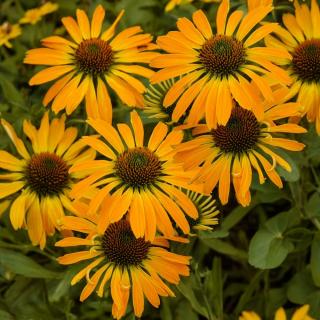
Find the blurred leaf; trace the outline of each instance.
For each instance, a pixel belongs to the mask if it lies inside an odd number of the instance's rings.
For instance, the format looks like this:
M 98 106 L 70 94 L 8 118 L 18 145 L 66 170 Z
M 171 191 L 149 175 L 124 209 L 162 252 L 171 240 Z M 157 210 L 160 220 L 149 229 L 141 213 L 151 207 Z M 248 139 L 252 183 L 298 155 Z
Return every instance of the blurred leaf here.
M 309 199 L 305 207 L 305 211 L 308 217 L 320 217 L 320 196 L 318 192 L 314 192 Z
M 289 252 L 293 251 L 294 246 L 290 240 L 285 237 L 284 232 L 289 228 L 296 223 L 296 213 L 293 209 L 289 211 L 281 213 L 268 220 L 262 228 L 258 230 L 251 240 L 249 248 L 249 263 L 255 267 L 262 269 L 270 269 L 278 267 L 285 259 Z
M 277 154 L 278 154 L 289 163 L 291 167 L 291 171 L 289 172 L 285 170 L 280 166 L 277 167 L 277 170 L 280 176 L 284 178 L 286 181 L 293 182 L 298 181 L 300 178 L 300 172 L 296 162 L 298 161 L 293 159 L 293 156 L 296 160 L 298 157 L 299 156 L 294 154 L 290 155 L 286 152 L 280 149 L 277 149 Z
M 235 260 L 247 260 L 247 255 L 246 251 L 239 249 L 235 247 L 231 244 L 227 242 L 217 239 L 210 239 L 204 238 L 203 240 L 200 236 L 201 241 L 210 248 L 222 254 L 224 254 Z
M 4 267 L 9 271 L 13 272 L 13 273 L 22 275 L 26 277 L 35 278 L 59 278 L 62 274 L 52 271 L 48 270 L 40 265 L 30 258 L 18 252 L 6 249 L 0 248 L 0 264 Z
M 197 314 L 192 309 L 190 303 L 186 301 L 182 301 L 178 306 L 177 310 L 176 308 L 175 320 L 198 320 L 199 318 Z M 163 319 L 170 320 L 167 318 L 161 318 Z
M 320 232 L 318 232 L 314 237 L 312 242 L 311 249 L 311 261 L 310 259 L 311 272 L 313 280 L 316 286 L 320 287 Z
M 254 197 L 251 202 L 249 206 L 246 207 L 238 206 L 227 215 L 224 219 L 221 224 L 221 227 L 222 231 L 229 230 L 242 220 L 257 204 L 257 199 L 258 198 Z
M 3 320 L 15 320 L 15 319 L 11 314 L 4 310 L 1 310 L 0 308 L 0 319 Z
M 24 104 L 24 100 L 21 94 L 17 89 L 12 83 L 12 82 L 8 80 L 4 77 L 5 76 L 0 74 L 0 85 L 2 89 L 3 95 L 7 102 L 14 105 L 19 106 L 23 106 Z
M 205 278 L 204 284 L 206 295 L 208 298 L 209 303 L 218 320 L 223 318 L 223 279 L 222 272 L 221 259 L 216 257 L 215 257 L 213 261 L 212 269 Z
M 241 296 L 236 308 L 236 313 L 238 314 L 242 312 L 245 308 L 246 303 L 251 300 L 254 295 L 254 292 L 257 291 L 259 284 L 263 275 L 263 271 L 258 271 L 251 280 L 250 283 L 249 283 Z
M 187 298 L 191 305 L 193 309 L 203 316 L 207 317 L 208 318 L 206 307 L 201 304 L 197 298 L 193 289 L 192 284 L 192 277 L 190 277 L 186 279 L 182 279 L 177 287 L 181 294 L 186 298 Z
M 311 309 L 310 315 L 316 318 L 316 319 L 320 319 L 320 289 L 315 286 L 313 282 L 311 273 L 309 267 L 300 272 L 296 274 L 290 282 L 288 288 L 287 294 L 290 301 L 297 304 L 309 304 Z

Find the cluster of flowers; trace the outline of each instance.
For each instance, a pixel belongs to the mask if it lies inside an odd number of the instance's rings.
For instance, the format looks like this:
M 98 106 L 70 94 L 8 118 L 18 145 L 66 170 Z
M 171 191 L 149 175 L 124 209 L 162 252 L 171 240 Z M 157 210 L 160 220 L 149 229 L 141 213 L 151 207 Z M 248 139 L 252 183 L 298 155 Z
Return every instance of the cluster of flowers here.
M 31 9 L 26 11 L 24 15 L 19 21 L 19 23 L 15 24 L 11 24 L 8 22 L 4 22 L 0 27 L 0 46 L 5 46 L 9 49 L 13 46 L 9 41 L 21 35 L 22 31 L 20 25 L 23 24 L 30 24 L 34 25 L 42 19 L 42 17 L 55 11 L 58 9 L 58 5 L 56 3 L 46 2 L 41 6 L 37 8 Z
M 155 308 L 160 305 L 160 296 L 175 295 L 165 282 L 178 284 L 181 276 L 188 276 L 190 258 L 170 251 L 170 241 L 185 242 L 194 228 L 210 230 L 212 225 L 217 224 L 217 210 L 210 194 L 216 187 L 221 204 L 229 202 L 230 185 L 234 188 L 237 201 L 243 206 L 250 205 L 250 190 L 254 168 L 261 184 L 268 177 L 277 187 L 282 187 L 282 181 L 277 170 L 279 166 L 290 172 L 290 164 L 276 151 L 280 148 L 297 152 L 304 148 L 303 144 L 283 136 L 282 133 L 302 133 L 307 131 L 296 123 L 305 115 L 320 130 L 320 68 L 320 12 L 316 1 L 312 0 L 311 9 L 305 4 L 295 3 L 295 15 L 285 13 L 282 27 L 275 23 L 261 22 L 273 9 L 271 4 L 260 5 L 251 9 L 246 15 L 238 9 L 229 14 L 229 0 L 223 0 L 217 11 L 215 33 L 203 11 L 195 11 L 191 20 L 181 17 L 177 22 L 178 31 L 171 31 L 153 43 L 151 34 L 144 34 L 139 26 L 129 27 L 116 35 L 116 27 L 125 12 L 121 11 L 111 26 L 101 33 L 105 12 L 102 6 L 97 7 L 90 22 L 85 12 L 79 8 L 76 13 L 77 19 L 66 17 L 61 20 L 72 39 L 52 35 L 42 40 L 43 48 L 28 50 L 24 63 L 51 66 L 34 75 L 28 84 L 38 85 L 55 80 L 43 99 L 43 105 L 49 105 L 56 114 L 64 110 L 68 116 L 84 101 L 87 115 L 87 122 L 98 135 L 83 136 L 77 141 L 77 128 L 65 127 L 66 115 L 50 120 L 46 112 L 38 129 L 28 121 L 24 122 L 23 129 L 32 146 L 27 147 L 8 122 L 2 119 L 2 124 L 19 153 L 19 158 L 1 150 L 0 167 L 8 172 L 1 174 L 0 194 L 2 211 L 10 205 L 10 218 L 14 229 L 26 228 L 33 244 L 45 248 L 46 238 L 59 230 L 64 238 L 55 244 L 60 247 L 86 246 L 83 250 L 66 254 L 58 259 L 59 263 L 67 265 L 89 260 L 89 264 L 73 277 L 72 285 L 85 278 L 87 282 L 80 296 L 82 302 L 95 290 L 102 297 L 109 282 L 113 302 L 112 315 L 119 320 L 126 312 L 131 292 L 134 314 L 141 317 L 144 307 L 144 295 Z M 109 94 L 110 88 L 125 105 L 143 110 L 151 117 L 160 118 L 165 122 L 158 122 L 146 143 L 143 123 L 136 109 L 130 113 L 130 125 L 123 123 L 112 125 L 112 100 Z M 137 76 L 149 79 L 151 84 L 148 90 Z M 189 140 L 183 139 L 190 128 Z

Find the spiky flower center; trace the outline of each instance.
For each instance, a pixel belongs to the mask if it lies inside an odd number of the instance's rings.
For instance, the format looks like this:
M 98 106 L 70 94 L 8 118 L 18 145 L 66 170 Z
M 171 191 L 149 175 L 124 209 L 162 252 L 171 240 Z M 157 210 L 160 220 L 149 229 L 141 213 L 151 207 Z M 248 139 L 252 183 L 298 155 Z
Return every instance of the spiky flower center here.
M 120 220 L 120 221 L 110 224 L 106 230 L 103 236 L 102 241 L 102 247 L 104 251 L 106 258 L 110 261 L 118 265 L 123 266 L 138 265 L 147 257 L 151 243 L 146 241 L 142 238 L 135 238 L 130 226 L 129 222 L 125 220 Z
M 39 196 L 51 196 L 60 194 L 68 186 L 69 182 L 69 178 L 68 167 L 67 163 L 56 154 L 47 152 L 43 152 L 32 156 L 27 165 L 25 172 L 25 178 L 30 189 L 35 192 Z
M 75 57 L 79 70 L 87 74 L 98 75 L 104 73 L 108 71 L 113 62 L 113 52 L 111 47 L 105 40 L 95 38 L 82 41 L 77 49 L 75 53 Z
M 255 147 L 260 135 L 260 126 L 254 114 L 250 111 L 242 108 L 243 107 L 236 106 L 232 111 L 231 115 L 229 120 L 225 126 L 219 125 L 218 124 L 217 128 L 212 130 L 212 135 L 214 139 L 215 143 L 223 152 L 228 153 L 234 153 L 232 154 L 241 153 L 247 151 Z
M 294 52 L 293 55 L 292 65 L 294 73 L 303 81 L 308 82 L 320 82 L 320 39 L 310 39 L 306 40 L 297 47 Z
M 158 178 L 161 173 L 162 168 L 161 163 L 158 157 L 152 152 L 148 148 L 142 147 L 136 147 L 128 150 L 119 155 L 115 165 L 116 175 L 120 177 L 125 184 L 132 187 L 140 187 L 151 184 Z
M 245 63 L 245 50 L 242 43 L 236 39 L 229 36 L 221 35 L 217 35 L 206 41 L 200 50 L 199 58 L 201 62 L 207 71 L 208 72 L 217 77 L 225 77 L 235 73 L 239 70 L 240 66 Z

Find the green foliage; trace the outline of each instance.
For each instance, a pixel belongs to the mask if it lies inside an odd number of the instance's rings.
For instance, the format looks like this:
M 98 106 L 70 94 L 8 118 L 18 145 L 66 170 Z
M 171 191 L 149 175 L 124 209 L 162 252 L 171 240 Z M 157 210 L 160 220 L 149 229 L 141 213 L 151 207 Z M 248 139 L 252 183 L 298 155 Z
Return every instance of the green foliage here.
M 310 125 L 310 131 L 301 139 L 309 147 L 297 155 L 279 153 L 292 165 L 292 173 L 279 169 L 279 173 L 285 180 L 284 188 L 280 190 L 268 182 L 260 185 L 254 175 L 253 198 L 249 207 L 239 207 L 235 202 L 221 208 L 220 225 L 212 232 L 201 231 L 198 237 L 182 248 L 193 258 L 191 276 L 184 278 L 174 290 L 176 298 L 162 298 L 160 309 L 156 310 L 147 304 L 143 319 L 186 320 L 219 319 L 235 320 L 243 310 L 255 310 L 266 319 L 272 319 L 275 310 L 281 306 L 292 307 L 296 304 L 310 304 L 312 317 L 320 320 L 320 139 Z M 53 245 L 58 236 L 42 251 L 31 245 L 24 231 L 15 231 L 10 227 L 7 210 L 0 219 L 0 320 L 49 320 L 54 319 L 69 320 L 110 319 L 111 299 L 107 292 L 102 300 L 94 294 L 84 303 L 78 302 L 84 281 L 71 288 L 70 281 L 82 265 L 66 268 L 58 265 L 56 258 L 66 252 Z M 12 41 L 13 49 L 0 47 L 0 115 L 11 123 L 20 134 L 23 119 L 31 119 L 37 125 L 45 109 L 41 101 L 49 86 L 29 87 L 28 81 L 38 68 L 24 65 L 23 58 L 26 50 L 39 46 L 41 39 L 52 34 L 63 34 L 60 18 L 67 15 L 74 15 L 76 8 L 83 8 L 91 14 L 99 2 L 107 8 L 107 25 L 111 24 L 119 10 L 125 7 L 126 13 L 119 29 L 134 25 L 141 25 L 145 31 L 157 36 L 175 28 L 176 19 L 183 16 L 190 17 L 196 8 L 204 8 L 212 18 L 217 9 L 217 3 L 206 4 L 195 1 L 191 4 L 175 8 L 172 12 L 164 13 L 165 0 L 68 0 L 57 0 L 60 9 L 35 25 L 24 26 L 20 37 Z M 4 0 L 0 2 L 0 21 L 16 22 L 26 10 L 39 5 L 40 1 Z M 77 110 L 67 121 L 68 125 L 77 126 L 83 135 L 88 133 L 88 128 L 84 121 L 84 110 Z M 128 122 L 128 109 L 122 106 L 119 101 L 112 97 L 115 105 L 114 122 Z M 0 148 L 13 151 L 12 145 L 1 127 Z M 279 12 L 292 10 L 292 4 L 285 1 L 278 1 Z M 144 118 L 148 133 L 156 122 Z M 232 1 L 232 6 L 245 8 L 244 1 Z M 134 320 L 132 306 L 129 306 L 126 319 Z

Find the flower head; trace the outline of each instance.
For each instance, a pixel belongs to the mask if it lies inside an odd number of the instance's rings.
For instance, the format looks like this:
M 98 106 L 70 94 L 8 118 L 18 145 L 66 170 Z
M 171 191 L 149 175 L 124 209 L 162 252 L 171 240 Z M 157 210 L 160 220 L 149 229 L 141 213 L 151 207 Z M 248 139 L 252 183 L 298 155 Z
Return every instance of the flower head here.
M 274 34 L 266 37 L 265 42 L 268 47 L 275 47 L 284 48 L 292 54 L 292 59 L 284 59 L 282 62 L 287 68 L 293 83 L 289 96 L 293 97 L 297 96 L 297 101 L 305 107 L 305 111 L 302 115 L 306 114 L 309 121 L 315 122 L 318 134 L 320 134 L 320 109 L 319 107 L 320 95 L 320 28 L 319 24 L 320 18 L 320 13 L 319 6 L 316 0 L 312 0 L 310 9 L 307 4 L 301 4 L 297 1 L 294 2 L 295 8 L 295 15 L 288 13 L 284 14 L 282 20 L 286 29 L 279 26 L 274 32 Z
M 65 128 L 65 117 L 52 120 L 50 124 L 47 112 L 42 118 L 40 127 L 38 131 L 29 121 L 25 120 L 23 127 L 25 135 L 31 140 L 32 152 L 30 153 L 23 142 L 16 134 L 12 126 L 2 118 L 1 122 L 8 135 L 14 144 L 21 158 L 16 157 L 3 150 L 0 151 L 1 158 L 0 163 L 0 168 L 7 172 L 0 175 L 0 179 L 5 182 L 0 182 L 0 199 L 11 199 L 10 218 L 14 230 L 26 226 L 31 242 L 35 245 L 39 245 L 44 248 L 47 236 L 54 234 L 55 229 L 59 229 L 59 221 L 64 214 L 65 209 L 73 211 L 68 194 L 70 188 L 77 180 L 86 176 L 86 172 L 75 174 L 68 174 L 69 167 L 82 159 L 95 159 L 95 151 L 86 147 L 81 140 L 75 142 L 77 135 L 77 129 L 72 127 Z
M 201 194 L 195 192 L 187 191 L 188 196 L 197 208 L 199 214 L 198 218 L 194 220 L 192 218 L 188 218 L 191 230 L 196 232 L 200 230 L 209 231 L 213 230 L 213 226 L 218 224 L 218 220 L 217 215 L 220 213 L 216 206 L 216 201 L 211 195 L 209 196 Z
M 19 25 L 17 24 L 11 25 L 10 23 L 6 22 L 4 22 L 0 27 L 0 46 L 6 46 L 7 48 L 11 48 L 12 46 L 9 40 L 13 39 L 17 37 L 21 34 L 21 29 Z
M 193 0 L 169 0 L 165 7 L 165 11 L 167 12 L 171 11 L 177 6 L 183 5 L 189 3 L 193 2 Z
M 315 319 L 308 315 L 309 309 L 310 309 L 309 305 L 303 305 L 294 312 L 291 318 L 291 320 L 313 320 Z M 260 316 L 256 313 L 253 311 L 243 311 L 240 317 L 239 316 L 239 320 L 261 320 Z M 286 320 L 289 318 L 287 318 L 285 310 L 283 308 L 279 308 L 276 312 L 274 318 L 274 320 Z
M 103 297 L 105 287 L 109 281 L 113 302 L 112 313 L 114 318 L 119 319 L 125 315 L 130 294 L 131 292 L 134 312 L 137 317 L 141 317 L 144 307 L 144 296 L 156 309 L 160 304 L 160 296 L 175 296 L 164 280 L 172 284 L 178 284 L 181 276 L 189 276 L 188 266 L 190 257 L 179 255 L 168 251 L 168 243 L 165 239 L 157 237 L 152 241 L 148 241 L 143 237 L 136 238 L 127 220 L 121 220 L 107 225 L 105 229 L 99 232 L 97 225 L 102 214 L 94 214 L 86 215 L 82 213 L 82 217 L 63 217 L 63 228 L 87 234 L 84 238 L 76 237 L 69 237 L 57 242 L 56 246 L 65 247 L 86 245 L 86 249 L 74 253 L 70 253 L 58 258 L 59 263 L 66 265 L 77 263 L 86 260 L 91 260 L 89 264 L 72 278 L 71 284 L 73 285 L 85 277 L 87 282 L 79 299 L 83 301 L 97 288 L 98 296 Z
M 150 78 L 154 84 L 174 77 L 181 76 L 180 80 L 175 83 L 168 92 L 163 102 L 165 107 L 177 102 L 172 115 L 172 120 L 177 121 L 189 107 L 190 112 L 185 122 L 196 125 L 204 117 L 209 128 L 214 128 L 218 125 L 226 125 L 231 115 L 233 97 L 240 106 L 253 112 L 258 119 L 263 118 L 263 107 L 259 99 L 257 88 L 268 101 L 272 101 L 272 93 L 269 85 L 264 76 L 266 75 L 278 82 L 289 84 L 291 80 L 284 70 L 272 63 L 280 58 L 291 58 L 290 54 L 284 49 L 256 47 L 257 43 L 276 28 L 277 24 L 268 23 L 259 27 L 252 33 L 252 29 L 272 10 L 272 5 L 262 6 L 250 11 L 244 18 L 242 11 L 236 10 L 228 18 L 229 8 L 229 0 L 223 0 L 218 9 L 216 22 L 217 28 L 216 33 L 214 33 L 203 11 L 199 10 L 194 13 L 191 21 L 186 18 L 179 18 L 177 24 L 179 31 L 171 31 L 167 35 L 158 37 L 157 43 L 167 54 L 160 55 L 152 60 L 151 67 L 162 68 Z M 254 91 L 248 83 L 251 79 L 257 85 Z
M 173 79 L 169 79 L 158 84 L 152 85 L 150 84 L 149 89 L 148 87 L 147 92 L 145 95 L 145 106 L 144 111 L 148 116 L 149 118 L 153 118 L 160 119 L 168 124 L 172 123 L 171 119 L 173 110 L 174 110 L 175 104 L 171 105 L 173 106 L 165 107 L 163 105 L 163 101 L 167 93 L 177 80 Z M 184 119 L 184 117 L 181 118 Z
M 277 148 L 293 151 L 299 151 L 305 148 L 303 144 L 293 140 L 276 136 L 280 133 L 302 133 L 307 131 L 298 125 L 285 123 L 277 124 L 276 121 L 290 116 L 299 115 L 301 106 L 296 103 L 286 103 L 278 105 L 271 104 L 265 101 L 265 111 L 263 119 L 258 120 L 252 111 L 241 108 L 238 104 L 234 103 L 230 117 L 226 125 L 219 125 L 214 129 L 208 129 L 206 125 L 198 125 L 193 129 L 194 139 L 177 146 L 176 160 L 184 163 L 186 170 L 201 165 L 199 173 L 195 175 L 192 181 L 205 182 L 206 191 L 210 193 L 219 182 L 218 190 L 220 199 L 223 204 L 228 203 L 230 184 L 233 184 L 238 202 L 244 206 L 250 204 L 250 187 L 252 179 L 252 169 L 257 171 L 260 183 L 264 183 L 265 177 L 261 165 L 265 173 L 274 184 L 281 188 L 283 183 L 275 168 L 279 166 L 290 172 L 291 168 L 290 164 L 277 153 Z M 284 94 L 280 88 L 280 92 L 275 93 L 275 102 Z
M 31 24 L 35 24 L 40 21 L 42 17 L 55 11 L 58 9 L 58 4 L 49 2 L 44 3 L 41 7 L 32 9 L 26 11 L 24 15 L 19 21 L 19 23 L 24 24 L 30 23 Z
M 175 221 L 179 228 L 187 235 L 190 230 L 185 214 L 195 219 L 198 217 L 197 209 L 188 196 L 177 187 L 181 187 L 190 190 L 201 192 L 203 187 L 201 184 L 194 185 L 189 183 L 191 177 L 196 172 L 183 170 L 182 165 L 172 162 L 175 151 L 174 147 L 182 142 L 183 132 L 178 130 L 168 133 L 168 127 L 160 121 L 156 126 L 149 139 L 148 145 L 144 143 L 144 130 L 142 122 L 137 112 L 133 111 L 131 115 L 132 130 L 127 124 L 117 124 L 117 130 L 103 120 L 90 120 L 86 121 L 105 139 L 105 142 L 93 136 L 83 137 L 83 141 L 96 150 L 104 157 L 100 160 L 91 161 L 80 163 L 72 167 L 70 172 L 79 172 L 90 168 L 94 170 L 91 176 L 75 185 L 70 195 L 77 199 L 88 186 L 96 186 L 101 189 L 92 200 L 90 204 L 90 212 L 95 212 L 104 200 L 109 202 L 109 209 L 104 212 L 104 217 L 99 221 L 98 230 L 104 230 L 106 224 L 120 220 L 129 209 L 129 220 L 135 237 L 144 237 L 149 241 L 153 240 L 157 229 L 168 237 L 175 234 L 170 218 Z
M 138 64 L 148 63 L 155 53 L 148 51 L 154 47 L 151 43 L 152 37 L 148 34 L 141 34 L 142 30 L 138 25 L 124 30 L 115 36 L 115 29 L 124 13 L 122 10 L 112 25 L 101 34 L 101 30 L 105 14 L 104 8 L 100 4 L 95 10 L 90 24 L 88 17 L 83 10 L 77 9 L 77 22 L 71 17 L 62 18 L 62 22 L 73 40 L 70 41 L 59 36 L 52 36 L 42 40 L 43 48 L 32 49 L 27 52 L 24 62 L 30 64 L 52 66 L 39 72 L 29 80 L 29 85 L 37 85 L 58 79 L 47 92 L 43 100 L 45 106 L 52 102 L 52 109 L 56 113 L 63 109 L 70 115 L 85 98 L 87 114 L 89 118 L 101 118 L 111 123 L 112 117 L 112 103 L 107 88 L 111 88 L 125 105 L 143 107 L 143 94 L 145 87 L 141 81 L 133 77 L 132 74 L 149 78 L 154 72 Z
M 248 11 L 253 10 L 261 6 L 266 6 L 271 5 L 273 4 L 273 0 L 247 0 Z

